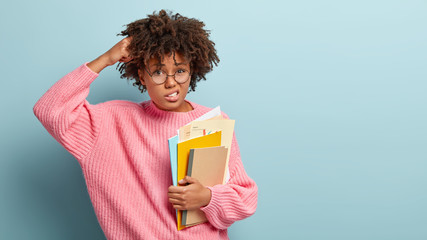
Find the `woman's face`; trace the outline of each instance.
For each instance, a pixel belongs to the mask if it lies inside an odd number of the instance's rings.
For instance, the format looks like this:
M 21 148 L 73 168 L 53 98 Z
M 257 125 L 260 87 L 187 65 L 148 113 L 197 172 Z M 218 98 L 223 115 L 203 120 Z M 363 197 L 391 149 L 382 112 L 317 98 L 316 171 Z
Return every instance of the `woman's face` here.
M 155 58 L 150 59 L 145 69 L 139 69 L 138 71 L 141 83 L 145 86 L 150 97 L 154 104 L 160 109 L 168 111 L 183 112 L 191 111 L 192 107 L 185 99 L 190 83 L 191 76 L 188 77 L 188 80 L 183 83 L 178 83 L 172 75 L 186 71 L 190 74 L 190 64 L 182 55 L 177 52 L 176 51 L 175 56 L 176 64 L 174 60 L 173 54 L 166 54 L 162 62 L 160 62 Z M 152 77 L 150 77 L 162 72 L 168 75 L 164 83 L 158 84 L 153 81 Z

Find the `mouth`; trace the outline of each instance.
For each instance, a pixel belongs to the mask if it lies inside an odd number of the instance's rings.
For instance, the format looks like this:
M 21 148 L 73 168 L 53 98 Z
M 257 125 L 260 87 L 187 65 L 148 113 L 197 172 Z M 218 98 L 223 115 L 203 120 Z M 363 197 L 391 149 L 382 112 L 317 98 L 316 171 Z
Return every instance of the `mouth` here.
M 170 94 L 165 96 L 165 99 L 168 101 L 173 102 L 177 101 L 179 97 L 179 93 L 178 91 L 174 91 L 174 92 Z
M 166 96 L 170 97 L 173 97 L 177 95 L 178 93 L 179 92 L 175 92 L 169 95 Z

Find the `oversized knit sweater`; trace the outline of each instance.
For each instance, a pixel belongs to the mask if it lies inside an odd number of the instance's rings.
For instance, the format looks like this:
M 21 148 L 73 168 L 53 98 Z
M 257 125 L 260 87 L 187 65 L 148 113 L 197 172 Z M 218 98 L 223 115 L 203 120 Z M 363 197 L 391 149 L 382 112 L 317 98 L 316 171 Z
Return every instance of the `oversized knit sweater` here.
M 92 105 L 86 100 L 90 85 L 98 76 L 85 63 L 56 82 L 41 98 L 34 107 L 34 113 L 51 135 L 75 157 L 81 166 L 90 198 L 100 225 L 108 239 L 199 239 L 228 239 L 227 228 L 234 222 L 245 218 L 255 213 L 257 202 L 257 187 L 254 181 L 248 177 L 243 167 L 237 142 L 234 135 L 232 144 L 229 164 L 230 178 L 226 184 L 209 187 L 212 193 L 210 203 L 201 209 L 206 215 L 209 222 L 177 231 L 175 210 L 168 201 L 168 188 L 172 183 L 168 144 L 168 139 L 176 134 L 177 129 L 209 111 L 209 108 L 190 102 L 194 110 L 187 112 L 172 112 L 160 110 L 150 101 L 139 103 L 118 100 Z

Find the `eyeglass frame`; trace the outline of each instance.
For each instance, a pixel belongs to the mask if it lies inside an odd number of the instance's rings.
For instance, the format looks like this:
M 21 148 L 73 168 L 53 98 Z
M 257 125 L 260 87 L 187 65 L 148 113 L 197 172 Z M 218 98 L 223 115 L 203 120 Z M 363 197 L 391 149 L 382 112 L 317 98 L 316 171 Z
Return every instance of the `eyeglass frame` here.
M 191 71 L 187 71 L 189 72 L 189 76 L 187 80 L 183 82 L 179 82 L 177 81 L 175 76 L 177 72 L 177 71 L 172 75 L 167 74 L 165 71 L 161 70 L 164 74 L 165 72 L 166 77 L 164 81 L 162 83 L 158 83 L 154 81 L 152 75 L 148 70 L 145 65 L 144 68 L 144 69 L 148 74 L 155 84 L 160 85 L 160 84 L 164 84 L 167 80 L 168 77 L 173 76 L 174 81 L 175 81 L 180 84 L 186 83 L 191 77 Z M 188 70 L 183 69 L 186 71 Z

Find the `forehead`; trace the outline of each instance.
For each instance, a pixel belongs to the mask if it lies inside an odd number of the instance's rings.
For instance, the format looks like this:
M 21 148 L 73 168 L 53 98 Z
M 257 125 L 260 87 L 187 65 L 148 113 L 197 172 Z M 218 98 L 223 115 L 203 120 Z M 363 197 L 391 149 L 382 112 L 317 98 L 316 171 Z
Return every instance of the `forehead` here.
M 148 64 L 150 66 L 154 66 L 152 65 L 159 66 L 163 66 L 182 65 L 189 65 L 189 61 L 181 54 L 178 52 L 174 52 L 176 53 L 169 53 L 165 54 L 162 58 L 164 59 L 160 59 L 156 56 L 153 56 L 149 59 Z

